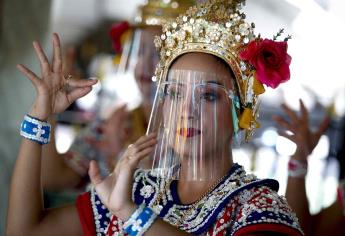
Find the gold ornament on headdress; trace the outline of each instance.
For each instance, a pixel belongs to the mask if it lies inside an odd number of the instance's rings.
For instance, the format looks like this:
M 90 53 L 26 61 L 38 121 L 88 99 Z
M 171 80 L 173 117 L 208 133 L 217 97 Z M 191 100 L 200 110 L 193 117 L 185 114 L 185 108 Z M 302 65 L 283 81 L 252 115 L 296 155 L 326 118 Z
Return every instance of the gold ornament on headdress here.
M 241 105 L 239 126 L 246 131 L 246 140 L 248 140 L 252 134 L 254 129 L 259 126 L 257 121 L 258 101 L 258 95 L 264 92 L 265 90 L 261 83 L 256 79 L 255 68 L 247 62 L 240 59 L 240 53 L 249 42 L 260 39 L 260 37 L 255 36 L 254 31 L 255 25 L 245 21 L 246 15 L 240 11 L 246 0 L 210 0 L 206 2 L 192 7 L 184 14 L 179 16 L 176 20 L 168 22 L 163 25 L 163 34 L 155 37 L 155 46 L 160 52 L 160 62 L 157 66 L 155 75 L 152 80 L 157 80 L 157 78 L 166 78 L 171 63 L 180 55 L 191 52 L 199 52 L 211 54 L 221 58 L 228 63 L 234 73 Z
M 174 19 L 184 12 L 190 7 L 196 4 L 196 0 L 147 0 L 146 4 L 139 7 L 138 15 L 135 20 L 141 26 L 157 25 L 159 26 L 166 22 L 166 21 L 170 19 Z

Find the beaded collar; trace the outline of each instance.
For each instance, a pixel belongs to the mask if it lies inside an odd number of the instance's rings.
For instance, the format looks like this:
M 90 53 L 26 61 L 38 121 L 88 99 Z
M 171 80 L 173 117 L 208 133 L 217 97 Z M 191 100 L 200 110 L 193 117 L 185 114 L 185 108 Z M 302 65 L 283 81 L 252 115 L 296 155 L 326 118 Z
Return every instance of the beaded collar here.
M 179 199 L 177 192 L 177 181 L 169 182 L 151 175 L 149 171 L 141 170 L 136 170 L 132 194 L 132 198 L 137 205 L 144 203 L 153 209 L 162 219 L 170 224 L 175 226 L 188 233 L 199 234 L 206 232 L 216 221 L 217 217 L 228 203 L 230 199 L 234 197 L 244 190 L 253 188 L 253 186 L 268 186 L 274 190 L 278 190 L 279 186 L 277 181 L 268 179 L 264 180 L 259 180 L 253 175 L 247 175 L 241 165 L 234 164 L 226 176 L 215 188 L 199 201 L 192 204 L 182 204 Z
M 270 232 L 271 225 L 280 225 L 295 230 L 293 235 L 303 235 L 296 216 L 288 205 L 286 199 L 276 193 L 279 187 L 277 181 L 268 179 L 262 180 L 258 180 L 254 175 L 246 175 L 242 167 L 235 163 L 227 175 L 223 178 L 215 188 L 203 198 L 193 204 L 182 204 L 179 199 L 177 192 L 177 181 L 168 182 L 163 179 L 159 179 L 151 175 L 149 171 L 137 170 L 135 174 L 132 196 L 136 204 L 144 203 L 152 208 L 166 222 L 187 232 L 194 234 L 203 235 L 208 231 L 207 235 L 234 235 L 239 231 L 247 227 L 259 224 Z M 90 193 L 96 231 L 97 235 L 125 235 L 123 229 L 123 222 L 115 216 L 111 214 L 101 202 L 96 192 L 93 188 Z

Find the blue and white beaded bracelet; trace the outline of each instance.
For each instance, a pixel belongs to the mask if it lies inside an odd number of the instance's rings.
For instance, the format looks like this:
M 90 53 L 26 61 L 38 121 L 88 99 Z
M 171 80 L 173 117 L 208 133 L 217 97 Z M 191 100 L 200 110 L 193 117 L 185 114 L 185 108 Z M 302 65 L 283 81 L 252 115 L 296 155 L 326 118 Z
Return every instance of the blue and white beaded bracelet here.
M 153 223 L 156 220 L 157 216 L 153 211 L 153 210 L 143 204 L 141 204 L 131 216 L 124 224 L 124 231 L 131 236 L 140 236 L 144 234 Z
M 42 144 L 46 144 L 49 143 L 50 139 L 51 126 L 48 122 L 42 121 L 36 118 L 32 117 L 28 115 L 25 115 L 24 118 L 23 123 L 22 121 L 21 126 L 20 135 L 24 137 L 25 138 L 35 141 L 42 145 Z

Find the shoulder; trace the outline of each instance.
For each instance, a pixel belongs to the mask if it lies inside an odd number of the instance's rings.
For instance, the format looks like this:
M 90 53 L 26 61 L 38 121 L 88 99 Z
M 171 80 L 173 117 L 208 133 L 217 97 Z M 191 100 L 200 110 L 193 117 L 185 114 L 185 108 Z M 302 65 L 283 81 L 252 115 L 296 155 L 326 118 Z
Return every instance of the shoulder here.
M 235 211 L 236 213 L 233 219 L 235 222 L 231 230 L 233 235 L 244 235 L 259 232 L 270 232 L 278 234 L 297 235 L 303 234 L 298 222 L 298 220 L 295 214 L 291 209 L 284 196 L 280 196 L 277 192 L 279 185 L 276 180 L 268 179 L 261 179 L 263 180 L 256 179 L 241 186 L 237 195 L 233 200 L 232 204 L 236 203 Z

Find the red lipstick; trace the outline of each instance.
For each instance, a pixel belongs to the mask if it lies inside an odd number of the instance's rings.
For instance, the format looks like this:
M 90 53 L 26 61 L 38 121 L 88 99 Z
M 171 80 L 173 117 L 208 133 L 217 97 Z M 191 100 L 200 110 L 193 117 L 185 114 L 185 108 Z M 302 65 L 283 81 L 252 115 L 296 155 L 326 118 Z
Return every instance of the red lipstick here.
M 180 134 L 178 135 L 184 136 L 182 137 L 188 138 L 196 136 L 201 134 L 201 131 L 197 129 L 191 128 L 181 128 L 178 133 Z

